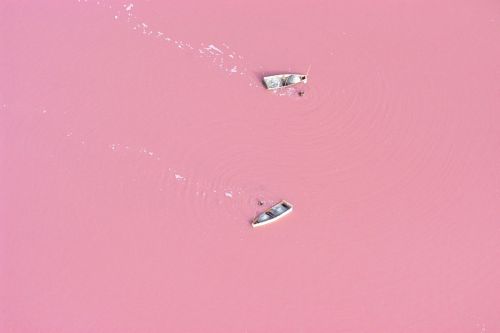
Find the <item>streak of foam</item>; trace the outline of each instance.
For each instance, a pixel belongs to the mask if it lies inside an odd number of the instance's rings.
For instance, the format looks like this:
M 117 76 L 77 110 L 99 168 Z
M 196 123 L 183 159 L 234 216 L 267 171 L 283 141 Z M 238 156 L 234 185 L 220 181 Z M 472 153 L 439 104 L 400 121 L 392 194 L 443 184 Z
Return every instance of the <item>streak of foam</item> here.
M 166 164 L 165 159 L 161 158 L 159 154 L 145 147 L 135 147 L 121 143 L 110 143 L 107 148 L 114 154 L 118 154 L 130 158 L 138 158 L 145 159 L 151 163 L 148 174 L 158 179 L 156 188 L 160 192 L 169 193 L 183 202 L 190 202 L 193 213 L 203 218 L 207 212 L 213 211 L 209 208 L 218 207 L 217 212 L 226 219 L 234 219 L 236 222 L 247 221 L 252 218 L 257 208 L 258 202 L 260 201 L 270 205 L 276 202 L 275 198 L 271 194 L 260 188 L 253 188 L 238 185 L 224 177 L 210 177 L 210 179 L 200 179 L 176 168 L 170 165 Z
M 225 43 L 218 45 L 214 43 L 202 43 L 197 46 L 193 45 L 187 41 L 175 38 L 162 31 L 158 30 L 135 14 L 135 10 L 138 6 L 132 2 L 127 2 L 116 8 L 110 4 L 106 4 L 102 1 L 96 1 L 95 4 L 111 11 L 111 16 L 114 21 L 119 21 L 123 22 L 132 30 L 146 36 L 151 37 L 163 43 L 170 45 L 175 48 L 190 53 L 206 60 L 220 70 L 230 75 L 234 75 L 245 76 L 250 79 L 247 68 L 244 62 L 244 57 L 233 50 Z M 78 0 L 78 2 L 90 3 L 90 1 L 82 0 Z

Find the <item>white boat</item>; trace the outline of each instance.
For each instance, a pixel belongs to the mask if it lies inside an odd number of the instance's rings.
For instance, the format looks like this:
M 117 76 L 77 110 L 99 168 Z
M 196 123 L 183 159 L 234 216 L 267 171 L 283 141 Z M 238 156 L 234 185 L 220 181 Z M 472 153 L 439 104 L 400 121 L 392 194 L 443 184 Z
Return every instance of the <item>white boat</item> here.
M 292 212 L 294 206 L 288 202 L 283 200 L 269 209 L 255 217 L 252 223 L 252 227 L 257 227 L 272 223 L 277 221 Z
M 281 74 L 277 75 L 268 76 L 264 77 L 263 80 L 268 90 L 271 90 L 280 88 L 294 85 L 300 83 L 307 83 L 307 75 L 299 74 Z

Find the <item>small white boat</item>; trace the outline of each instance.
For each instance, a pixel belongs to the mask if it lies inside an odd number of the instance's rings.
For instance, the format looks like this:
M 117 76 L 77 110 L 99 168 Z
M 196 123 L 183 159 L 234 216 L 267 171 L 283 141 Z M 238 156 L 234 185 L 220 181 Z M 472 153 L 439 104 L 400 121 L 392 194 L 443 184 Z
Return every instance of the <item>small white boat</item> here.
M 300 83 L 307 83 L 307 75 L 299 74 L 281 74 L 277 75 L 268 76 L 264 77 L 263 80 L 268 90 L 276 89 L 280 88 L 294 85 Z
M 255 217 L 252 223 L 252 227 L 256 227 L 268 224 L 275 222 L 280 219 L 292 212 L 293 208 L 292 204 L 288 202 L 283 200 L 269 209 Z

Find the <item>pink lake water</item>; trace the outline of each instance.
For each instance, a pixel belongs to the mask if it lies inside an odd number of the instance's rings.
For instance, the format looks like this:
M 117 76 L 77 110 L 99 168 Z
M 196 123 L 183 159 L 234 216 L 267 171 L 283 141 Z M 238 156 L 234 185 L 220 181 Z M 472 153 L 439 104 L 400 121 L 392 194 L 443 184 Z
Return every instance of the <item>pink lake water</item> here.
M 199 1 L 5 1 L 0 4 L 0 162 L 0 332 L 500 332 L 500 3 L 496 1 L 254 1 L 241 3 L 227 0 Z M 309 83 L 273 93 L 262 88 L 261 77 L 269 73 L 309 71 Z M 294 213 L 275 224 L 254 230 L 249 223 L 256 213 L 284 198 L 294 204 Z

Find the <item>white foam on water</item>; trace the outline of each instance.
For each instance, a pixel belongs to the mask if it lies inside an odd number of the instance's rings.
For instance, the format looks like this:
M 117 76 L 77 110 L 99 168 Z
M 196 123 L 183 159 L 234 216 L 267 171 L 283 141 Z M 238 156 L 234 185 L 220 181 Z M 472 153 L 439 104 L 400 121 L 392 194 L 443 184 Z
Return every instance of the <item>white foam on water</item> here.
M 241 76 L 246 76 L 248 72 L 247 68 L 242 61 L 244 57 L 231 49 L 229 45 L 223 42 L 219 45 L 213 42 L 207 44 L 203 43 L 196 47 L 185 41 L 168 36 L 164 31 L 157 30 L 137 16 L 134 12 L 139 5 L 131 2 L 125 3 L 116 9 L 112 4 L 106 4 L 102 1 L 98 1 L 94 3 L 113 11 L 112 16 L 113 20 L 125 22 L 132 30 L 137 31 L 146 36 L 152 36 L 157 37 L 157 40 L 169 43 L 173 41 L 176 49 L 188 52 L 194 52 L 198 57 L 207 59 L 211 64 L 215 64 L 217 68 L 221 70 L 228 75 L 238 74 Z M 248 80 L 252 80 L 252 76 L 247 76 Z

